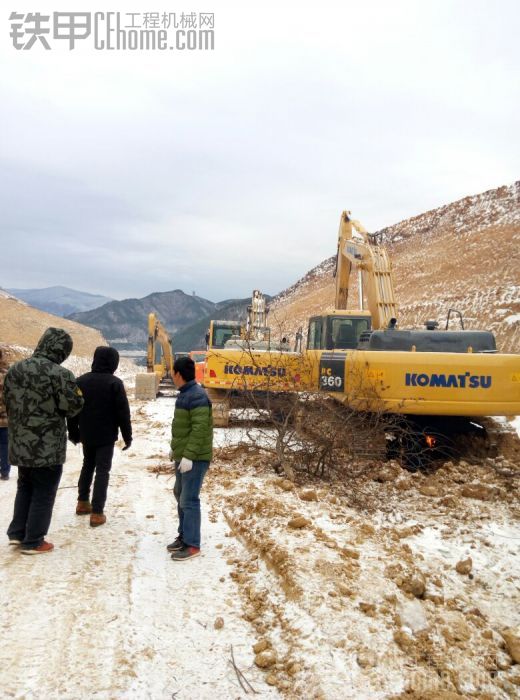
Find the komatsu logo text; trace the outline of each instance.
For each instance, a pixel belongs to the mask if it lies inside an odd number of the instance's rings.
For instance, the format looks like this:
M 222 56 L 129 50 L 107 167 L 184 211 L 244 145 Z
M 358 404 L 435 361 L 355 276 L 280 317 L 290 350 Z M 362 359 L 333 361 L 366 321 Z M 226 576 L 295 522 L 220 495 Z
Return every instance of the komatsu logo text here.
M 286 377 L 286 368 L 282 367 L 275 367 L 269 366 L 263 367 L 232 365 L 226 364 L 224 368 L 224 373 L 228 374 L 257 376 Z
M 462 374 L 438 374 L 434 373 L 430 374 L 422 373 L 406 373 L 405 378 L 405 382 L 406 386 L 432 387 L 455 388 L 468 388 L 473 389 L 480 388 L 487 389 L 491 387 L 492 379 L 491 375 L 472 375 L 469 371 Z

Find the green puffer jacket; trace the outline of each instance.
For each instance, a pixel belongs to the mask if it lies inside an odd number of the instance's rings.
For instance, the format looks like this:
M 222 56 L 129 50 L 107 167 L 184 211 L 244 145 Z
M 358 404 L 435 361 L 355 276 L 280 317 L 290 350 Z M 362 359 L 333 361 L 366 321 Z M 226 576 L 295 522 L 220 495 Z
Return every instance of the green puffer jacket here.
M 176 462 L 180 461 L 184 457 L 193 461 L 210 461 L 212 457 L 213 427 L 212 410 L 211 402 L 205 391 L 196 381 L 192 380 L 181 387 L 176 402 L 174 416 L 172 424 L 172 433 L 171 448 Z
M 66 417 L 76 415 L 81 409 L 84 402 L 80 391 L 71 372 L 59 365 L 69 356 L 72 349 L 72 339 L 64 330 L 56 328 L 48 328 L 41 338 L 32 356 L 13 365 L 6 375 L 4 385 L 4 396 L 8 417 L 9 439 L 9 459 L 12 464 L 24 467 L 47 467 L 64 464 L 66 456 Z

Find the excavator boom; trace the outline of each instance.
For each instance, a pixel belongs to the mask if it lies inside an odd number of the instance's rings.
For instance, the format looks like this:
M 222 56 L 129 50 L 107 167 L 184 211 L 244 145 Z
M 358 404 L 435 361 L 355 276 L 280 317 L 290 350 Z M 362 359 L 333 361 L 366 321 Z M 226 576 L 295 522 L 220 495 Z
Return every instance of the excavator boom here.
M 362 282 L 359 286 L 359 299 L 360 309 L 363 309 L 364 302 L 363 298 L 365 293 L 368 301 L 368 307 L 372 317 L 372 325 L 374 329 L 386 328 L 392 318 L 396 318 L 397 312 L 390 259 L 384 247 L 378 244 L 374 236 L 368 233 L 359 221 L 350 218 L 350 212 L 342 211 L 338 236 L 338 247 L 336 271 L 336 288 L 335 309 L 344 310 L 348 309 L 348 299 L 350 278 L 352 267 L 359 271 Z
M 148 319 L 148 335 L 147 358 L 147 372 L 156 372 L 161 380 L 166 376 L 171 379 L 173 376 L 173 358 L 172 343 L 167 331 L 162 324 L 156 317 L 154 313 L 150 313 Z M 157 344 L 160 346 L 162 356 L 160 362 L 156 362 Z

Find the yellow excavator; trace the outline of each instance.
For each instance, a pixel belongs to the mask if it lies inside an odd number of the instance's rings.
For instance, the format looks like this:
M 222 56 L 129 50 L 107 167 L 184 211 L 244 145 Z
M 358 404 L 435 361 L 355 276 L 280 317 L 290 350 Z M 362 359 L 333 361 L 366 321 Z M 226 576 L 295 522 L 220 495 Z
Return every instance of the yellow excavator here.
M 155 372 L 158 376 L 160 382 L 172 384 L 173 378 L 173 356 L 172 341 L 168 333 L 165 328 L 154 313 L 150 313 L 148 319 L 147 369 L 147 372 Z
M 242 397 L 250 391 L 265 391 L 265 378 L 268 371 L 270 377 L 269 386 L 276 384 L 276 391 L 280 390 L 283 384 L 286 390 L 289 386 L 284 378 L 286 369 L 285 365 L 289 347 L 285 337 L 273 344 L 271 337 L 271 330 L 267 325 L 267 318 L 269 310 L 265 297 L 260 290 L 253 290 L 251 301 L 247 308 L 247 319 L 245 324 L 235 321 L 211 320 L 206 337 L 207 352 L 203 383 L 213 403 L 213 411 L 214 425 L 224 427 L 228 425 L 232 398 Z M 278 356 L 284 354 L 283 366 L 279 374 L 269 366 L 269 358 Z M 299 371 L 300 356 L 295 354 L 294 374 Z
M 490 331 L 464 330 L 438 330 L 437 321 L 426 321 L 425 329 L 399 330 L 397 326 L 397 308 L 393 288 L 391 265 L 384 247 L 345 211 L 340 220 L 336 276 L 336 308 L 333 313 L 309 319 L 307 352 L 317 370 L 320 390 L 334 394 L 351 405 L 378 410 L 382 409 L 402 414 L 440 416 L 499 416 L 516 415 L 520 410 L 520 355 L 497 353 L 494 335 Z M 357 268 L 360 280 L 358 294 L 361 310 L 348 311 L 348 290 L 352 268 Z M 362 307 L 366 296 L 368 313 Z
M 135 394 L 138 399 L 150 399 L 158 396 L 161 388 L 173 388 L 173 366 L 174 358 L 171 339 L 166 329 L 153 312 L 148 315 L 147 369 L 147 373 L 137 374 L 136 379 Z
M 233 391 L 312 391 L 323 392 L 359 411 L 376 411 L 414 417 L 419 427 L 451 416 L 455 425 L 457 417 L 508 416 L 520 414 L 520 355 L 497 353 L 494 335 L 490 331 L 465 330 L 461 319 L 462 330 L 448 330 L 439 330 L 437 321 L 427 321 L 425 329 L 399 330 L 397 323 L 397 312 L 390 260 L 381 240 L 370 234 L 344 210 L 340 218 L 336 271 L 336 295 L 334 311 L 309 318 L 307 345 L 301 352 L 280 353 L 272 348 L 230 348 L 224 339 L 226 333 L 232 334 L 223 322 L 214 322 L 213 342 L 221 331 L 220 341 L 209 346 L 204 382 L 220 409 L 218 421 L 225 426 L 229 415 L 229 400 Z M 352 271 L 358 271 L 358 309 L 348 309 Z

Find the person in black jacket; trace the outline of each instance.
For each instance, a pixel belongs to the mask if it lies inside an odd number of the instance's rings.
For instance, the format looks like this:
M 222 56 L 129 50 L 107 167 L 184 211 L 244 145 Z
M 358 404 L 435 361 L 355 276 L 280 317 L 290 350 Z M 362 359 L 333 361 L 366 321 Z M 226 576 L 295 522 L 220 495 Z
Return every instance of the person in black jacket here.
M 130 447 L 132 440 L 132 431 L 129 406 L 123 382 L 113 375 L 119 364 L 119 353 L 114 348 L 101 346 L 96 348 L 93 359 L 92 371 L 81 376 L 76 381 L 83 394 L 85 403 L 81 413 L 68 421 L 69 439 L 75 444 L 82 442 L 84 459 L 78 483 L 78 501 L 76 511 L 78 515 L 90 514 L 90 525 L 94 527 L 106 523 L 106 517 L 103 512 L 106 500 L 114 447 L 120 429 L 125 444 L 124 451 Z M 92 502 L 88 499 L 95 472 Z

